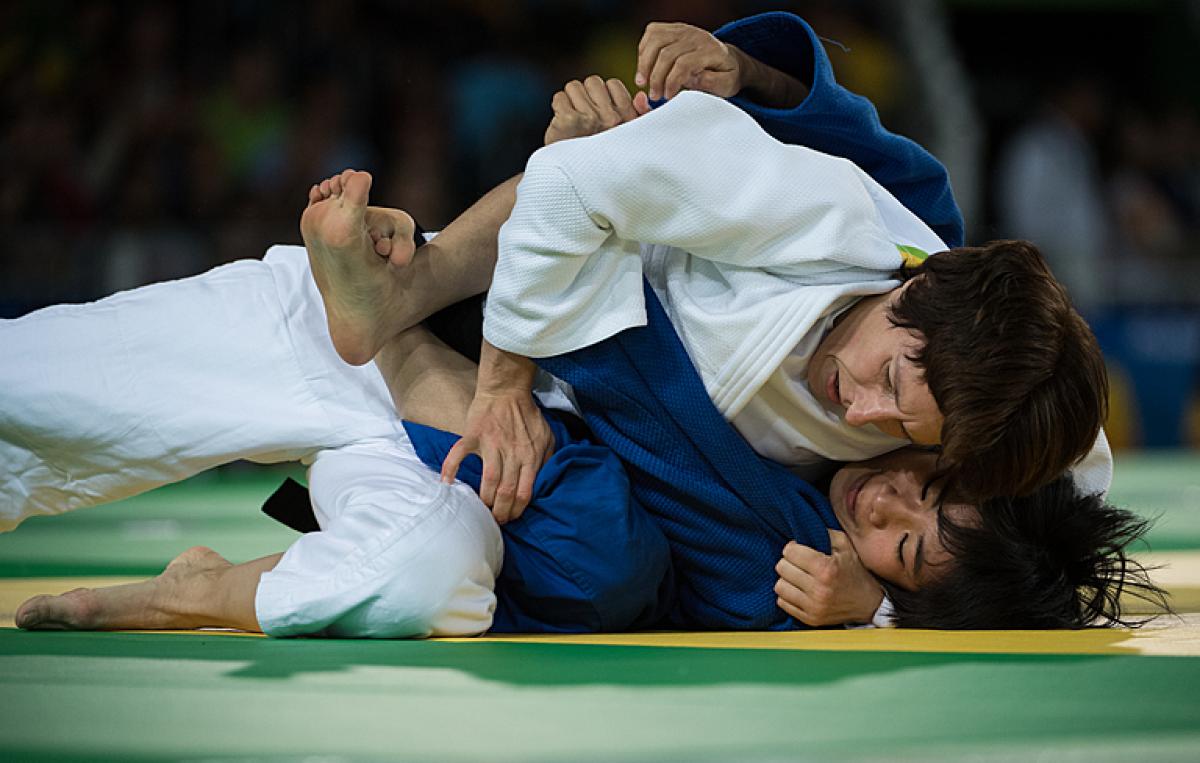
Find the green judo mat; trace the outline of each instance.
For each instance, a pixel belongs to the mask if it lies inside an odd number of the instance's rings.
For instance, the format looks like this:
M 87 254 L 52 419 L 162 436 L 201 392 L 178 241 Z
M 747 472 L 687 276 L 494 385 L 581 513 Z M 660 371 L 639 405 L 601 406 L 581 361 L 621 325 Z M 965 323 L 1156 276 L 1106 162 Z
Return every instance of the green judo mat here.
M 919 633 L 875 632 L 872 649 L 856 649 L 852 631 L 838 648 L 826 648 L 835 633 L 792 634 L 792 640 L 761 649 L 767 634 L 734 634 L 723 648 L 678 645 L 667 635 L 624 644 L 480 640 L 379 641 L 283 640 L 218 633 L 28 633 L 0 627 L 0 755 L 5 760 L 387 760 L 492 761 L 1063 760 L 1200 760 L 1200 642 L 1193 627 L 1173 656 L 1109 653 L 1063 653 L 1015 653 L 1002 646 L 946 650 L 931 634 L 926 648 L 909 648 Z M 11 585 L 37 585 L 36 577 L 153 574 L 187 545 L 208 544 L 237 562 L 285 548 L 296 535 L 257 512 L 283 473 L 235 470 L 202 477 L 112 506 L 31 521 L 0 539 L 0 575 Z M 1119 458 L 1112 501 L 1161 518 L 1149 539 L 1154 551 L 1200 551 L 1200 457 L 1170 454 Z
M 3 633 L 0 639 L 5 705 L 0 724 L 7 759 L 147 758 L 502 761 L 675 760 L 927 760 L 972 754 L 972 759 L 1064 760 L 1193 759 L 1200 748 L 1200 660 L 1180 658 L 808 652 L 508 643 L 359 642 L 139 634 Z

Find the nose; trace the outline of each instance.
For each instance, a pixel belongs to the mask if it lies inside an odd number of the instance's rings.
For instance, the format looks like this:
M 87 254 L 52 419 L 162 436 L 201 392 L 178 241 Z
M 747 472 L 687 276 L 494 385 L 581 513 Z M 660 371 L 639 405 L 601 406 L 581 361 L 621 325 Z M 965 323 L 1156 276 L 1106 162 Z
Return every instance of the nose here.
M 850 426 L 859 427 L 897 418 L 897 412 L 891 400 L 879 391 L 865 388 L 860 388 L 853 399 L 846 408 L 845 420 Z
M 869 524 L 877 529 L 884 529 L 894 522 L 906 521 L 920 513 L 924 506 L 920 491 L 910 474 L 885 473 L 877 480 L 879 487 L 869 496 L 864 496 L 867 500 L 868 515 L 867 520 Z

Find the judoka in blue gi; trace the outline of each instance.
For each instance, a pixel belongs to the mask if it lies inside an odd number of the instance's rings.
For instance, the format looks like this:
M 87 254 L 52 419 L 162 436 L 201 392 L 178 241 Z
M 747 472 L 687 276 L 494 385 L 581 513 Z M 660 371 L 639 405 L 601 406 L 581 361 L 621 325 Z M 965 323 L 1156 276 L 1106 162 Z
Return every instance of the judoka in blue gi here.
M 10 525 L 31 513 L 53 513 L 131 494 L 233 458 L 306 460 L 319 532 L 304 535 L 286 553 L 234 566 L 204 548 L 187 551 L 156 580 L 130 587 L 35 598 L 22 607 L 18 622 L 27 627 L 180 627 L 230 625 L 282 635 L 402 636 L 475 633 L 484 630 L 609 630 L 669 625 L 708 628 L 783 628 L 798 624 L 776 605 L 774 560 L 789 540 L 828 551 L 828 532 L 841 518 L 871 572 L 902 590 L 914 588 L 949 558 L 938 529 L 939 517 L 976 515 L 972 506 L 944 502 L 932 478 L 938 456 L 909 450 L 862 468 L 841 470 L 832 480 L 833 507 L 809 484 L 753 452 L 714 403 L 651 286 L 639 287 L 646 320 L 598 342 L 538 361 L 559 381 L 541 393 L 546 405 L 582 410 L 587 426 L 560 412 L 547 413 L 556 448 L 537 476 L 526 515 L 504 527 L 504 545 L 478 497 L 461 484 L 441 485 L 432 476 L 457 439 L 445 431 L 395 419 L 391 402 L 405 415 L 461 432 L 472 384 L 463 384 L 463 367 L 417 328 L 392 337 L 375 363 L 358 369 L 337 362 L 323 326 L 337 317 L 322 310 L 300 249 L 279 247 L 260 262 L 238 263 L 188 281 L 140 290 L 88 306 L 55 308 L 3 326 L 4 341 L 15 347 L 55 347 L 40 378 L 60 379 L 64 388 L 32 388 L 18 378 L 4 409 L 31 413 L 6 419 L 0 429 L 19 469 L 1 483 L 14 496 Z M 314 190 L 314 206 L 365 207 L 369 178 L 351 174 Z M 807 102 L 820 105 L 827 90 L 861 113 L 858 121 L 888 140 L 867 104 L 838 94 L 830 75 L 816 80 Z M 415 363 L 440 392 L 425 404 L 419 388 L 399 386 L 400 369 Z M 130 429 L 100 438 L 96 419 L 130 415 Z M 170 345 L 202 361 L 182 372 L 161 346 Z M 469 459 L 457 476 L 479 490 L 482 464 Z M 370 244 L 381 255 L 397 244 L 377 225 Z M 163 337 L 168 321 L 192 327 L 183 336 Z M 318 246 L 336 248 L 336 232 L 325 228 Z M 93 416 L 58 405 L 63 399 L 83 405 Z M 404 229 L 404 213 L 389 213 L 396 230 Z M 946 187 L 932 198 L 953 203 Z

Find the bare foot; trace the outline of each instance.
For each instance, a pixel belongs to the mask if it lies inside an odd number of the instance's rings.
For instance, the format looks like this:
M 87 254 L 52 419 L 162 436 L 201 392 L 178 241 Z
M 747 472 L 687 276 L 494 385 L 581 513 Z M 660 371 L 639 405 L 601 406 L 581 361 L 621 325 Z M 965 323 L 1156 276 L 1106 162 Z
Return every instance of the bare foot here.
M 18 608 L 14 619 L 18 627 L 30 630 L 84 630 L 188 628 L 196 626 L 174 604 L 183 598 L 185 589 L 198 577 L 228 568 L 232 564 L 212 550 L 204 547 L 193 547 L 176 557 L 159 576 L 137 583 L 95 589 L 79 588 L 57 596 L 41 595 L 30 598 Z
M 414 237 L 415 223 L 411 215 L 403 210 L 381 207 L 367 206 L 364 218 L 368 233 L 374 244 L 374 250 L 380 257 L 385 258 L 395 267 L 407 266 L 411 261 L 416 251 L 417 244 Z M 309 193 L 309 206 L 341 194 L 343 190 L 342 177 L 347 173 L 341 173 L 312 186 Z
M 310 189 L 309 204 L 301 217 L 301 231 L 308 253 L 313 275 L 324 302 L 332 341 L 339 355 L 349 364 L 360 365 L 369 362 L 392 333 L 387 318 L 399 297 L 399 288 L 387 264 L 403 265 L 410 261 L 415 250 L 412 218 L 401 211 L 367 207 L 372 178 L 368 173 L 348 170 Z

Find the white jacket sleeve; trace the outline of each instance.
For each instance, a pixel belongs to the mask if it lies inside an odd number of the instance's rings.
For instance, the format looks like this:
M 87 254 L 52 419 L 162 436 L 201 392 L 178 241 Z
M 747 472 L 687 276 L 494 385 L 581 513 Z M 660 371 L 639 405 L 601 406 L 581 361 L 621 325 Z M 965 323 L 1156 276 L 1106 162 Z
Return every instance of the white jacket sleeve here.
M 499 234 L 499 256 L 485 317 L 485 337 L 499 348 L 534 357 L 559 354 L 586 346 L 645 321 L 638 242 L 680 248 L 699 258 L 738 267 L 769 269 L 798 276 L 855 266 L 885 268 L 896 265 L 880 261 L 880 256 L 897 256 L 894 246 L 878 240 L 881 226 L 861 224 L 878 216 L 860 170 L 845 160 L 775 141 L 748 116 L 722 99 L 687 91 L 656 111 L 604 133 L 547 146 L 530 157 L 513 212 Z

